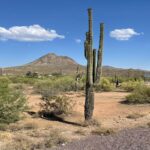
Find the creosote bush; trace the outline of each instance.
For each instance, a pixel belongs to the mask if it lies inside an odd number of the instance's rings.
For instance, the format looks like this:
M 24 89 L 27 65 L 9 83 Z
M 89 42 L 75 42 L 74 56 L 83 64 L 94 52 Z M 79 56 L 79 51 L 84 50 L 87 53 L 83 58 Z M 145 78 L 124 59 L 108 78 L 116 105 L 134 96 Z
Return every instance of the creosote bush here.
M 38 79 L 36 78 L 27 77 L 21 76 L 8 76 L 9 80 L 13 83 L 22 83 L 26 84 L 33 85 L 37 82 L 38 82 Z
M 63 92 L 70 91 L 74 91 L 76 89 L 75 86 L 75 80 L 74 78 L 69 76 L 64 76 L 66 77 L 55 77 L 48 79 L 43 80 L 39 80 L 35 85 L 36 91 L 40 93 L 44 93 L 42 92 L 45 91 L 48 89 L 57 89 L 57 91 Z
M 150 103 L 150 88 L 146 86 L 138 86 L 133 92 L 133 93 L 127 96 L 126 97 L 126 101 L 125 99 L 124 103 L 131 104 L 141 104 Z
M 123 82 L 121 85 L 121 86 L 125 91 L 130 92 L 134 91 L 137 87 L 144 85 L 144 82 L 142 81 L 126 81 L 128 82 Z
M 0 87 L 7 87 L 9 83 L 10 85 L 11 81 L 10 79 L 6 77 L 0 76 Z
M 26 108 L 26 99 L 20 91 L 11 89 L 12 88 L 9 88 L 8 84 L 3 83 L 1 84 L 0 85 L 0 123 L 5 123 L 7 124 L 12 123 L 18 121 L 21 117 L 21 113 L 25 110 L 26 110 L 27 106 Z
M 69 97 L 65 96 L 52 96 L 54 97 L 49 97 L 46 99 L 44 99 L 45 103 L 42 105 L 43 111 L 43 113 L 55 115 L 68 115 L 72 111 L 74 103 L 71 101 Z
M 96 85 L 95 88 L 96 91 L 112 91 L 114 87 L 110 80 L 106 78 L 102 78 L 100 84 Z

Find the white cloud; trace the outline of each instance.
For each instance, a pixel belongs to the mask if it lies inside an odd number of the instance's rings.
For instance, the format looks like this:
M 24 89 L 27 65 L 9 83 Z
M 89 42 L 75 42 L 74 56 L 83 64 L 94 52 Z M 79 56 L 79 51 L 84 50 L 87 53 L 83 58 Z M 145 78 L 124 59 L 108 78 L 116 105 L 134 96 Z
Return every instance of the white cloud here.
M 81 43 L 81 39 L 75 39 L 76 43 Z
M 134 36 L 140 35 L 144 33 L 139 33 L 135 31 L 135 30 L 131 28 L 126 28 L 128 29 L 116 29 L 110 32 L 110 37 L 115 38 L 117 40 L 122 40 L 120 41 L 128 40 Z
M 15 26 L 8 28 L 10 29 L 3 28 L 5 27 L 0 27 L 0 40 L 4 40 L 2 41 L 8 40 L 25 41 L 34 42 L 47 41 L 51 41 L 57 38 L 61 39 L 65 38 L 65 36 L 57 34 L 58 33 L 54 30 L 48 30 L 44 28 L 39 25 L 32 25 L 30 26 Z

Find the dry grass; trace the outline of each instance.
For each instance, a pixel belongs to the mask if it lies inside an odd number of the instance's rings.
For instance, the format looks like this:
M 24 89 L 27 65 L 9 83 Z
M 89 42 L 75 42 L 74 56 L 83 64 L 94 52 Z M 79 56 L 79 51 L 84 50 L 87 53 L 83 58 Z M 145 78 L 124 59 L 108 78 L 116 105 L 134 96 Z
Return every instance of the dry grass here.
M 32 122 L 28 122 L 24 124 L 11 124 L 6 128 L 10 131 L 14 131 L 13 132 L 15 131 L 24 130 L 31 130 L 39 128 L 38 127 L 38 125 L 36 123 Z
M 95 135 L 105 135 L 105 136 L 116 133 L 113 129 L 107 128 L 96 128 L 98 129 L 94 129 L 91 133 Z
M 140 118 L 144 116 L 144 114 L 134 113 L 127 116 L 128 119 L 136 119 Z
M 26 130 L 30 130 L 39 128 L 38 127 L 38 125 L 36 123 L 32 122 L 29 122 L 25 124 L 24 123 L 23 128 Z
M 8 125 L 6 124 L 0 124 L 0 131 L 6 131 L 8 129 Z
M 86 131 L 81 128 L 77 130 L 73 133 L 84 136 L 86 135 Z
M 33 143 L 33 141 L 31 141 L 28 137 L 21 135 L 23 136 L 16 137 L 12 140 L 14 141 L 9 142 L 2 150 L 31 150 L 33 146 L 32 142 Z
M 39 133 L 38 136 L 28 136 L 20 133 L 15 135 L 16 136 L 12 137 L 11 136 L 12 140 L 9 140 L 8 144 L 5 145 L 7 146 L 4 146 L 2 150 L 33 150 L 37 149 L 41 150 L 49 148 L 63 144 L 64 144 L 69 140 L 66 137 L 62 136 L 62 134 L 57 130 L 52 130 L 49 135 L 47 134 L 46 133 L 43 137 L 43 135 Z
M 93 120 L 86 121 L 85 120 L 82 124 L 83 127 L 93 126 L 100 127 L 101 126 L 100 122 L 95 119 L 91 119 Z
M 59 145 L 64 144 L 68 141 L 67 138 L 63 137 L 59 132 L 58 130 L 55 130 L 51 131 L 51 132 L 48 139 L 45 143 L 45 147 L 47 148 L 51 148 L 51 147 Z

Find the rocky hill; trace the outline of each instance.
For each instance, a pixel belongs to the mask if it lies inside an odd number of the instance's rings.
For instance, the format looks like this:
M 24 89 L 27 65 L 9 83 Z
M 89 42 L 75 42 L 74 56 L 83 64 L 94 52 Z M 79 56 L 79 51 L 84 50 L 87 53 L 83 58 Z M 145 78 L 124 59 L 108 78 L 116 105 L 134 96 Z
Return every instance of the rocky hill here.
M 50 74 L 55 73 L 70 74 L 74 74 L 76 71 L 78 65 L 81 69 L 82 70 L 84 70 L 84 66 L 81 65 L 76 62 L 72 59 L 66 56 L 57 56 L 57 55 L 53 53 L 48 53 L 50 54 L 45 55 L 34 61 L 25 65 L 21 66 L 5 68 L 3 69 L 3 73 L 6 74 L 19 74 L 17 75 L 23 74 L 27 74 L 25 73 L 29 71 L 33 72 L 37 72 L 41 74 Z
M 37 72 L 41 74 L 50 74 L 54 73 L 71 74 L 75 74 L 77 69 L 77 67 L 79 67 L 81 72 L 85 72 L 85 66 L 83 66 L 74 61 L 72 58 L 65 56 L 57 56 L 57 55 L 53 53 L 49 53 L 49 54 L 43 56 L 36 60 L 25 65 L 21 66 L 6 68 L 3 69 L 3 74 L 11 74 L 20 75 L 25 74 L 29 71 L 33 72 Z M 138 77 L 146 75 L 150 76 L 150 71 L 141 70 L 135 69 L 127 69 L 117 68 L 109 66 L 104 66 L 103 69 L 103 76 L 115 76 L 115 75 L 119 76 L 134 77 Z

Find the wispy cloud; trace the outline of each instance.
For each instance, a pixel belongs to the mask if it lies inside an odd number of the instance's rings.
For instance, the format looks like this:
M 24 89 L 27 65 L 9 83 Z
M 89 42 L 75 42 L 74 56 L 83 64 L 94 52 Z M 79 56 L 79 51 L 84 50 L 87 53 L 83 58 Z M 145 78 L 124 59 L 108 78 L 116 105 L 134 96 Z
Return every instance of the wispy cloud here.
M 110 32 L 110 37 L 115 38 L 117 40 L 124 41 L 128 40 L 134 36 L 140 35 L 144 33 L 139 33 L 135 31 L 135 30 L 131 28 L 126 28 L 128 29 L 116 29 Z
M 75 39 L 76 44 L 77 43 L 81 43 L 81 39 Z
M 48 30 L 44 28 L 39 25 L 32 25 L 30 26 L 15 26 L 8 28 L 10 29 L 3 28 L 5 27 L 0 27 L 0 40 L 10 40 L 23 41 L 34 42 L 47 41 L 51 41 L 57 38 L 62 39 L 66 37 L 62 35 L 60 35 L 54 30 Z

